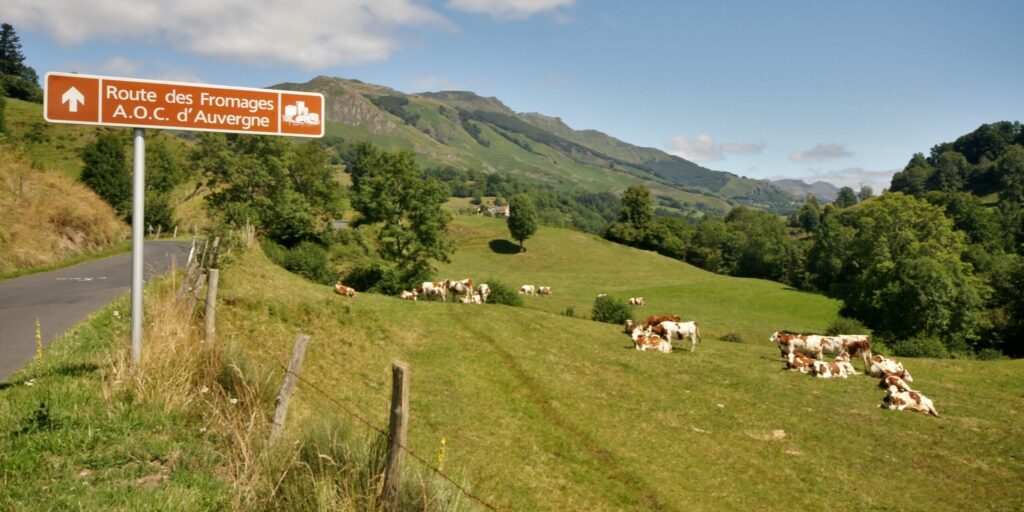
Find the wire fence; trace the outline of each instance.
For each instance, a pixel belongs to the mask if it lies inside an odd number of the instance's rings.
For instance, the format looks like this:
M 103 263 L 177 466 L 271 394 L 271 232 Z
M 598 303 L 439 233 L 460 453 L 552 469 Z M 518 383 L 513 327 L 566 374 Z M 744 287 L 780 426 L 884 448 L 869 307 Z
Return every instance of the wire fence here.
M 300 374 L 291 372 L 298 381 L 314 391 L 349 416 L 355 419 L 373 431 L 391 439 L 389 432 L 377 426 L 354 408 L 351 403 L 347 404 L 330 394 Z M 473 493 L 439 468 L 431 463 L 425 458 L 412 451 L 409 447 L 401 443 L 394 443 L 413 460 L 417 462 L 441 478 L 449 483 L 463 495 L 479 504 L 488 510 L 497 512 L 499 509 L 494 505 L 486 501 Z M 275 357 L 267 352 L 250 346 L 246 349 L 257 351 L 260 357 L 278 367 L 287 375 L 290 371 L 286 365 L 282 363 Z M 222 317 L 218 319 L 230 325 L 231 322 Z

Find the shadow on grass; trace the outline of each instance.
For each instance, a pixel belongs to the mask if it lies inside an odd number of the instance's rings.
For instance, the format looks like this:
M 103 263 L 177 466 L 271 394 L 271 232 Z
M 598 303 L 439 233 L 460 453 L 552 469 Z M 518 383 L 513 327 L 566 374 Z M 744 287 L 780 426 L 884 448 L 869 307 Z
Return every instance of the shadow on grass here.
M 499 254 L 516 254 L 520 252 L 520 249 L 518 245 L 510 241 L 502 239 L 494 239 L 489 242 L 489 246 L 492 251 Z

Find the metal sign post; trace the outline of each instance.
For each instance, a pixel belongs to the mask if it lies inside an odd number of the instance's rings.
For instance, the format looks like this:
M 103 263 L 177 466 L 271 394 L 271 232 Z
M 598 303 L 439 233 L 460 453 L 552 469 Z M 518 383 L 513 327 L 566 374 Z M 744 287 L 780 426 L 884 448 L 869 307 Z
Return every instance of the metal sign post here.
M 133 137 L 133 196 L 132 219 L 132 274 L 131 297 L 131 361 L 136 364 L 141 360 L 142 342 L 143 302 L 143 261 L 144 241 L 145 137 L 145 129 L 135 127 Z
M 325 129 L 325 103 L 323 94 L 294 91 L 261 89 L 50 72 L 45 77 L 44 117 L 48 122 L 134 128 L 132 229 L 131 358 L 134 364 L 140 361 L 142 348 L 143 303 L 145 156 L 145 128 L 189 130 L 306 137 L 322 137 Z

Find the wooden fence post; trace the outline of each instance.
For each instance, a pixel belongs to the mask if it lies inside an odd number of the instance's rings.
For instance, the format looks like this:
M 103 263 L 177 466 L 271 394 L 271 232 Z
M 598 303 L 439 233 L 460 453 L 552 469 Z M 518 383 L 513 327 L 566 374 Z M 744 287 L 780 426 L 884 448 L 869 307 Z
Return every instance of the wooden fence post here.
M 389 433 L 389 443 L 386 462 L 384 488 L 384 500 L 385 508 L 390 511 L 397 511 L 399 492 L 399 480 L 403 455 L 402 450 L 407 444 L 407 434 L 409 411 L 409 395 L 410 369 L 408 364 L 397 360 L 392 364 L 392 400 L 390 412 Z
M 216 329 L 216 298 L 218 289 L 219 273 L 219 269 L 209 269 L 205 310 L 205 345 L 207 349 L 212 349 L 215 343 Z
M 299 334 L 296 339 L 293 350 L 281 389 L 279 393 L 271 427 L 270 442 L 273 443 L 283 430 L 287 415 L 289 404 L 294 391 L 297 380 L 310 339 L 307 335 Z

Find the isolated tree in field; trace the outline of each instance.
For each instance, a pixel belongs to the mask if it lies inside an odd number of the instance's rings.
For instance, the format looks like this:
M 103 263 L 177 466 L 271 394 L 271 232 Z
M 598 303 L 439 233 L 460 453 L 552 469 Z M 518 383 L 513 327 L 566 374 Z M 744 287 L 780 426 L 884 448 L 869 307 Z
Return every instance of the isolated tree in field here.
M 132 179 L 128 164 L 126 152 L 126 141 L 121 134 L 111 131 L 103 131 L 91 142 L 83 148 L 81 155 L 84 164 L 80 179 L 121 214 L 127 213 L 130 208 Z
M 358 143 L 351 152 L 348 167 L 352 180 L 352 207 L 361 214 L 363 223 L 380 223 L 378 234 L 379 252 L 385 260 L 395 263 L 406 277 L 423 276 L 432 270 L 431 260 L 447 262 L 454 248 L 447 236 L 447 226 L 451 216 L 441 208 L 449 194 L 446 188 L 435 179 L 425 179 L 422 171 L 415 162 L 415 156 L 411 151 L 385 152 L 368 143 Z
M 524 250 L 524 241 L 533 235 L 537 229 L 537 213 L 533 203 L 529 196 L 525 194 L 517 194 L 511 198 L 509 203 L 510 215 L 507 221 L 508 228 L 512 237 L 519 242 L 520 248 L 520 252 Z
M 857 199 L 856 195 L 851 187 L 844 186 L 840 190 L 834 202 L 835 205 L 840 208 L 846 208 L 854 205 L 857 203 Z
M 857 194 L 858 201 L 864 201 L 874 196 L 873 190 L 870 186 L 862 186 Z

